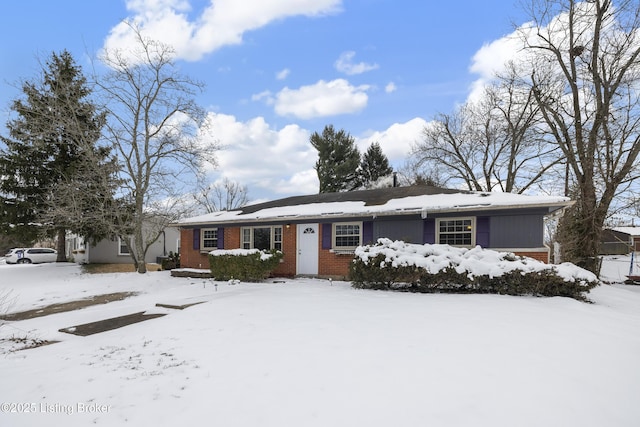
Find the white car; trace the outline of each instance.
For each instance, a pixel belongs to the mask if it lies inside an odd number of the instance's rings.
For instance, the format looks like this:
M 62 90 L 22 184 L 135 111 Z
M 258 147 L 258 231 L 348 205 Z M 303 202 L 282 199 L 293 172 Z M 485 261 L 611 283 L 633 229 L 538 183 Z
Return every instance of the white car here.
M 7 258 L 11 256 L 17 252 L 15 251 L 22 251 L 25 249 L 23 248 L 12 248 L 3 256 L 6 258 Z
M 6 264 L 46 263 L 51 262 L 56 262 L 57 258 L 57 250 L 46 248 L 19 248 L 17 249 L 13 249 L 5 256 Z

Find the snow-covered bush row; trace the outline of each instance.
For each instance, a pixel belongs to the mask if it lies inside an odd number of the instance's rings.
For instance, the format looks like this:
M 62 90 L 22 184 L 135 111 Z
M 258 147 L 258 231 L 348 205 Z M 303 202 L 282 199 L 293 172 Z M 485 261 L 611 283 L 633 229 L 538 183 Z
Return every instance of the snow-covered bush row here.
M 355 287 L 381 289 L 399 289 L 420 292 L 469 292 L 520 295 L 568 296 L 582 300 L 586 299 L 582 294 L 587 292 L 599 283 L 597 277 L 592 273 L 569 263 L 558 265 L 551 265 L 529 258 L 516 256 L 511 253 L 494 251 L 477 247 L 471 249 L 433 244 L 420 245 L 380 238 L 375 245 L 360 246 L 356 249 L 354 262 L 351 269 L 351 279 Z
M 274 256 L 273 252 L 262 251 L 254 248 L 255 249 L 239 249 L 219 250 L 215 250 L 208 253 L 213 256 L 246 256 L 258 253 L 260 254 L 260 259 L 265 260 L 269 259 Z
M 269 277 L 270 273 L 277 267 L 283 255 L 282 252 L 274 250 L 270 251 L 261 251 L 257 249 L 233 249 L 231 250 L 217 250 L 209 253 L 209 262 L 212 273 L 216 280 L 230 280 L 235 279 L 243 281 L 259 281 Z

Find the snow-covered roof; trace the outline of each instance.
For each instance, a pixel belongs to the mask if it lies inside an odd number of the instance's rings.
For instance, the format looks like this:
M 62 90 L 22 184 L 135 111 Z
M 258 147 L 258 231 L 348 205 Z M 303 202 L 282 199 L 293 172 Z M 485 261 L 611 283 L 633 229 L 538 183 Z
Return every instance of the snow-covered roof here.
M 632 236 L 640 236 L 640 227 L 638 226 L 620 226 L 622 227 L 617 227 L 609 228 L 614 231 Z
M 533 196 L 509 193 L 460 191 L 427 186 L 415 186 L 356 191 L 341 193 L 329 193 L 292 197 L 244 207 L 237 210 L 216 212 L 181 220 L 178 225 L 185 225 L 276 221 L 337 218 L 371 216 L 371 217 L 418 214 L 425 218 L 434 213 L 496 210 L 503 209 L 544 208 L 551 212 L 568 206 L 572 203 L 568 198 L 559 196 Z

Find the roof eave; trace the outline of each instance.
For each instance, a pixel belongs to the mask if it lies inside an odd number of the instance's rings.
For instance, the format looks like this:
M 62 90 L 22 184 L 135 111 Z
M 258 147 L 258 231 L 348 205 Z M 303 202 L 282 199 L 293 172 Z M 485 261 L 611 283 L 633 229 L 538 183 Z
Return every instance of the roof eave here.
M 548 203 L 522 204 L 502 205 L 480 206 L 481 205 L 471 206 L 463 206 L 448 208 L 428 210 L 428 213 L 446 213 L 472 211 L 485 211 L 508 210 L 539 208 L 547 208 L 550 214 L 558 210 L 567 208 L 575 204 L 575 201 L 570 200 L 568 201 L 563 201 Z
M 333 213 L 317 215 L 287 215 L 263 217 L 237 218 L 226 220 L 217 220 L 177 223 L 176 225 L 182 227 L 186 227 L 198 225 L 218 225 L 227 224 L 232 225 L 252 223 L 268 223 L 294 221 L 298 222 L 311 221 L 320 221 L 330 219 L 342 219 L 364 217 L 376 217 L 410 215 L 420 215 L 425 218 L 434 213 L 456 213 L 485 211 L 506 210 L 537 208 L 548 208 L 550 214 L 558 210 L 566 208 L 574 204 L 576 201 L 559 201 L 561 202 L 531 204 L 497 205 L 479 205 L 457 206 L 445 208 L 438 208 L 430 209 L 426 208 L 404 209 L 397 209 L 385 211 L 369 211 L 341 213 Z

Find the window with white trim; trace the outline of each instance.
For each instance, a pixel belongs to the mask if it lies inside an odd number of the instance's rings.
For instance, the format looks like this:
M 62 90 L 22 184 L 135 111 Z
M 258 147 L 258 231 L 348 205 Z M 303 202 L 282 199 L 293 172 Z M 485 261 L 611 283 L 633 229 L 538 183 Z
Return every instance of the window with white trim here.
M 454 246 L 470 247 L 475 246 L 475 218 L 471 217 L 467 218 L 455 218 L 437 219 L 436 229 L 437 235 L 436 243 Z
M 354 222 L 350 223 L 333 223 L 333 249 L 354 249 L 361 244 L 362 238 L 362 222 Z
M 130 255 L 130 253 L 129 246 L 127 246 L 127 242 L 120 237 L 118 237 L 118 255 Z
M 283 230 L 282 227 L 273 227 L 273 240 L 272 245 L 273 249 L 279 250 L 282 251 Z
M 282 226 L 268 226 L 266 227 L 243 227 L 241 230 L 241 245 L 243 249 L 252 249 L 269 250 L 273 249 L 278 250 L 282 250 L 282 239 L 283 233 Z
M 210 251 L 218 248 L 218 228 L 213 228 L 211 229 L 201 229 L 201 250 L 206 250 Z

